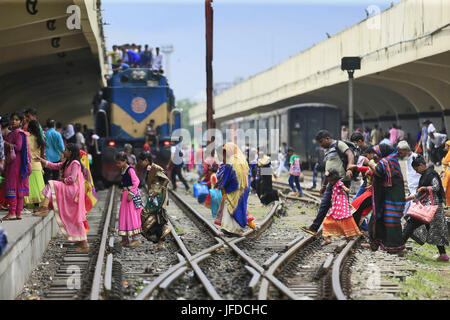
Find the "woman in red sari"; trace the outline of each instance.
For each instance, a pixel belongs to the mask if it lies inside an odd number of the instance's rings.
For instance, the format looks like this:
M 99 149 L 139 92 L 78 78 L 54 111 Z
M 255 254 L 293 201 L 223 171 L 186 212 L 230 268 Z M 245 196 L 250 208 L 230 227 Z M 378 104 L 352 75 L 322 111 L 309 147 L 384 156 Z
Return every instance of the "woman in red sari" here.
M 87 253 L 89 250 L 84 222 L 86 219 L 85 196 L 85 182 L 83 174 L 84 168 L 80 161 L 80 150 L 74 143 L 68 143 L 64 154 L 65 162 L 54 163 L 41 159 L 43 166 L 52 170 L 61 170 L 63 173 L 63 177 L 60 181 L 50 180 L 42 192 L 45 198 L 42 209 L 32 215 L 43 217 L 47 216 L 49 212 L 49 208 L 53 208 L 58 226 L 65 237 L 70 241 L 79 242 L 79 247 L 76 252 L 83 253 Z
M 15 112 L 11 114 L 10 123 L 10 127 L 12 131 L 8 134 L 4 142 L 6 163 L 5 168 L 5 198 L 9 200 L 9 214 L 1 220 L 21 220 L 21 212 L 23 208 L 23 197 L 29 195 L 29 176 L 31 173 L 30 154 L 26 137 L 29 134 L 21 129 L 24 117 L 20 112 Z

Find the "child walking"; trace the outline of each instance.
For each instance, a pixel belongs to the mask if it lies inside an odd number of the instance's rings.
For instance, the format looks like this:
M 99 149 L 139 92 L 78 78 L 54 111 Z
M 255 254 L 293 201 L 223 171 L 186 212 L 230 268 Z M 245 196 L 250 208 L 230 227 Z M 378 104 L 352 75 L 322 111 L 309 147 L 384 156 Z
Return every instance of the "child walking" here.
M 360 234 L 359 229 L 354 220 L 350 207 L 347 194 L 350 190 L 345 187 L 343 183 L 340 179 L 339 173 L 334 168 L 328 171 L 328 181 L 332 186 L 332 205 L 323 223 L 323 228 L 322 235 L 327 238 L 322 243 L 323 246 L 331 243 L 331 237 L 338 237 L 342 235 L 348 240 L 354 236 Z
M 142 205 L 140 208 L 136 208 L 133 200 L 132 199 L 133 195 L 139 194 L 139 187 L 140 181 L 136 174 L 135 170 L 128 162 L 126 153 L 122 152 L 116 155 L 115 160 L 117 166 L 121 169 L 122 177 L 122 181 L 121 186 L 123 189 L 121 200 L 121 204 L 119 212 L 119 236 L 122 236 L 122 246 L 131 247 L 136 247 L 140 246 L 139 234 L 141 233 L 141 217 Z M 129 237 L 132 237 L 132 241 L 129 243 Z
M 296 154 L 295 154 L 293 149 L 289 147 L 288 152 L 290 158 L 289 163 L 290 163 L 289 178 L 289 184 L 293 191 L 297 193 L 300 198 L 303 194 L 300 184 L 300 177 L 301 173 L 300 162 L 300 157 Z M 294 185 L 295 182 L 295 187 Z

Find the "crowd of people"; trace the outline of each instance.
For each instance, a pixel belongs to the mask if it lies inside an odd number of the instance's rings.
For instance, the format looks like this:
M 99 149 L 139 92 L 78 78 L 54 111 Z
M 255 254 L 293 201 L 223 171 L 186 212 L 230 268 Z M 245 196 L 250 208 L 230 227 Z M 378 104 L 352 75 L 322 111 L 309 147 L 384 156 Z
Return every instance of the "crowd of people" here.
M 443 206 L 450 203 L 446 193 L 448 188 L 448 155 L 442 160 L 445 165 L 440 174 L 436 172 L 433 164 L 404 140 L 394 140 L 390 143 L 370 144 L 362 132 L 356 131 L 351 134 L 350 141 L 355 145 L 355 149 L 350 148 L 346 142 L 334 139 L 328 131 L 320 130 L 315 139 L 325 151 L 325 178 L 321 191 L 322 199 L 316 217 L 310 226 L 301 228 L 308 233 L 316 234 L 322 224 L 322 233 L 326 238 L 322 245 L 330 243 L 332 237 L 344 236 L 348 239 L 365 232 L 369 241 L 362 246 L 376 250 L 381 249 L 391 253 L 405 254 L 406 250 L 405 243 L 410 237 L 420 244 L 428 243 L 435 245 L 439 251 L 438 261 L 448 262 L 449 258 L 444 247 L 449 245 L 448 229 Z M 350 185 L 353 178 L 362 173 L 362 184 L 353 199 L 348 198 Z M 406 178 L 402 175 L 399 159 L 406 159 Z M 428 135 L 430 140 L 437 136 L 436 132 L 431 131 Z M 448 153 L 450 142 L 447 140 L 445 149 Z M 405 182 L 408 184 L 407 193 L 405 189 Z M 423 124 L 429 127 L 429 120 Z M 445 178 L 443 184 L 441 177 Z M 425 216 L 428 211 L 429 217 Z
M 430 120 L 425 120 L 422 124 L 422 129 L 418 132 L 415 140 L 403 131 L 401 126 L 393 123 L 389 130 L 385 131 L 377 125 L 374 125 L 374 129 L 367 127 L 363 130 L 359 128 L 355 130 L 362 134 L 365 143 L 369 143 L 373 145 L 382 144 L 386 144 L 395 148 L 400 141 L 406 141 L 413 147 L 415 152 L 421 153 L 427 161 L 430 161 L 436 165 L 440 165 L 442 159 L 446 153 L 444 150 L 447 137 L 445 130 L 439 132 Z M 347 126 L 342 126 L 341 131 L 341 140 L 348 140 L 349 136 Z
M 129 68 L 148 68 L 158 73 L 163 74 L 163 57 L 160 52 L 160 48 L 158 46 L 153 53 L 153 48 L 145 45 L 143 50 L 141 45 L 131 44 L 125 44 L 121 46 L 113 45 L 112 51 L 107 54 L 107 57 L 111 57 L 111 67 L 114 74 Z
M 305 231 L 315 235 L 322 225 L 322 234 L 325 238 L 321 245 L 328 245 L 333 237 L 343 237 L 350 239 L 357 235 L 364 234 L 366 241 L 362 245 L 375 251 L 380 249 L 392 254 L 403 255 L 406 251 L 406 243 L 410 237 L 421 245 L 425 243 L 435 245 L 439 254 L 437 260 L 447 263 L 449 259 L 444 247 L 449 245 L 447 224 L 443 207 L 450 204 L 450 187 L 448 186 L 450 174 L 450 140 L 444 143 L 445 158 L 439 160 L 442 164 L 442 170 L 439 174 L 435 169 L 434 161 L 426 157 L 421 146 L 425 145 L 428 151 L 436 146 L 435 139 L 441 135 L 433 129 L 425 132 L 429 138 L 425 143 L 420 134 L 416 146 L 411 147 L 402 134 L 398 126 L 393 125 L 389 137 L 394 136 L 393 141 L 383 142 L 383 135 L 373 137 L 372 132 L 369 136 L 360 130 L 356 130 L 349 136 L 344 133 L 342 139 L 334 139 L 327 130 L 322 130 L 317 133 L 316 140 L 319 145 L 316 149 L 316 162 L 314 166 L 313 187 L 316 187 L 318 172 L 322 173 L 321 202 L 316 216 L 310 226 L 301 227 Z M 281 171 L 289 172 L 289 184 L 295 196 L 301 197 L 303 193 L 299 182 L 301 174 L 300 160 L 294 149 L 283 143 L 279 153 L 277 169 L 272 167 L 270 155 L 265 155 L 257 149 L 250 148 L 248 144 L 241 150 L 236 146 L 226 145 L 232 154 L 237 154 L 244 167 L 239 167 L 234 163 L 230 163 L 236 173 L 249 172 L 239 183 L 247 189 L 241 192 L 242 200 L 246 207 L 247 191 L 254 190 L 264 206 L 285 196 L 272 188 L 272 180 L 279 179 Z M 227 175 L 225 167 L 217 163 L 214 157 L 209 158 L 197 169 L 201 177 L 199 181 L 204 183 L 211 189 L 205 205 L 211 208 L 212 215 L 217 221 L 217 216 L 223 219 L 220 209 L 222 203 L 220 195 L 230 197 L 223 188 L 223 174 Z M 245 222 L 243 211 L 235 214 L 231 209 L 233 219 L 243 223 L 239 229 L 227 220 L 225 230 L 236 233 L 246 225 L 250 225 L 249 221 Z M 354 196 L 349 198 L 351 185 L 360 183 Z M 401 172 L 400 159 L 406 160 L 406 176 Z M 193 146 L 189 151 L 189 157 L 195 157 Z M 428 129 L 432 122 L 424 121 L 424 128 Z M 216 187 L 221 191 L 218 197 L 215 192 Z M 427 212 L 432 214 L 427 217 Z
M 97 198 L 90 169 L 89 150 L 95 137 L 85 126 L 68 124 L 65 128 L 54 120 L 48 118 L 43 129 L 40 123 L 35 108 L 29 108 L 22 112 L 16 112 L 2 115 L 0 122 L 2 134 L 0 138 L 0 171 L 4 181 L 0 187 L 0 206 L 9 212 L 1 221 L 15 221 L 22 220 L 22 213 L 31 213 L 37 217 L 46 217 L 51 209 L 55 212 L 56 220 L 61 231 L 70 241 L 79 242 L 78 252 L 87 252 L 89 248 L 86 236 L 89 226 L 86 219 L 86 215 L 97 202 Z
M 411 238 L 420 244 L 428 243 L 436 246 L 439 253 L 438 260 L 448 262 L 449 258 L 445 249 L 449 244 L 444 205 L 450 205 L 450 141 L 445 141 L 439 153 L 432 149 L 440 149 L 444 134 L 437 132 L 431 121 L 425 121 L 423 130 L 413 148 L 405 139 L 398 126 L 393 125 L 389 133 L 389 142 L 375 129 L 369 134 L 360 130 L 349 133 L 343 127 L 341 139 L 336 139 L 326 130 L 320 130 L 315 137 L 317 144 L 312 189 L 318 185 L 317 178 L 321 172 L 321 202 L 316 216 L 310 226 L 301 227 L 305 231 L 316 235 L 322 225 L 323 245 L 330 244 L 332 237 L 344 237 L 348 239 L 364 233 L 367 241 L 362 246 L 376 250 L 381 249 L 391 253 L 404 254 L 406 241 Z M 177 189 L 177 176 L 189 193 L 190 187 L 182 173 L 196 170 L 198 174 L 198 185 L 206 185 L 207 195 L 200 202 L 210 208 L 214 223 L 227 232 L 240 235 L 246 227 L 258 230 L 247 204 L 252 188 L 264 206 L 286 196 L 273 188 L 272 181 L 279 179 L 282 171 L 289 173 L 288 182 L 296 197 L 302 197 L 301 179 L 302 175 L 300 156 L 284 142 L 278 154 L 278 169 L 273 168 L 271 156 L 247 145 L 242 148 L 228 141 L 221 149 L 221 162 L 214 150 L 205 156 L 205 147 L 185 144 L 182 139 L 172 142 L 170 162 L 165 168 L 157 165 L 150 145 L 159 145 L 154 121 L 149 121 L 143 150 L 136 158 L 131 145 L 124 145 L 124 151 L 116 154 L 115 161 L 122 175 L 121 187 L 123 191 L 119 213 L 119 232 L 124 246 L 135 247 L 140 245 L 140 235 L 164 248 L 164 237 L 170 232 L 167 213 L 167 189 L 170 182 L 173 189 Z M 79 242 L 78 252 L 87 252 L 89 248 L 86 236 L 88 227 L 86 216 L 97 200 L 89 162 L 90 149 L 98 138 L 85 126 L 68 124 L 64 129 L 52 119 L 48 119 L 44 128 L 40 125 L 35 108 L 30 108 L 22 112 L 15 112 L 1 117 L 0 158 L 0 169 L 2 173 L 0 192 L 0 205 L 9 211 L 2 221 L 20 220 L 25 205 L 34 211 L 33 216 L 46 217 L 52 209 L 62 232 L 69 240 Z M 350 199 L 350 187 L 361 181 L 356 194 Z M 406 176 L 401 172 L 400 159 L 405 160 Z M 144 176 L 138 177 L 137 166 L 144 168 Z M 442 163 L 441 173 L 435 170 L 435 163 Z M 141 195 L 140 186 L 144 186 L 145 192 Z

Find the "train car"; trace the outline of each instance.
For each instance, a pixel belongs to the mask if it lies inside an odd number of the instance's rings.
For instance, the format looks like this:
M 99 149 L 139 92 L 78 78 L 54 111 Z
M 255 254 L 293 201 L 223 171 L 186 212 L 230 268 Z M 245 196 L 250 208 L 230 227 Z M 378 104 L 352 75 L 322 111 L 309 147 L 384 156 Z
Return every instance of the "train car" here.
M 339 109 L 335 106 L 327 104 L 317 103 L 306 103 L 291 106 L 269 112 L 238 118 L 221 123 L 222 132 L 226 134 L 226 130 L 231 130 L 230 133 L 237 129 L 241 129 L 245 131 L 249 129 L 256 129 L 258 133 L 257 138 L 259 148 L 266 153 L 269 153 L 273 144 L 280 146 L 284 142 L 294 149 L 301 159 L 303 169 L 312 169 L 315 162 L 315 150 L 318 144 L 315 140 L 315 136 L 318 131 L 322 129 L 327 129 L 331 133 L 333 137 L 340 137 L 341 114 Z M 278 129 L 279 134 L 272 136 L 270 129 Z M 264 137 L 264 131 L 259 129 L 267 129 Z
M 175 108 L 175 98 L 173 92 L 164 76 L 157 74 L 146 68 L 131 68 L 114 75 L 102 92 L 101 97 L 96 99 L 95 108 L 95 116 L 96 130 L 100 137 L 99 144 L 101 155 L 101 166 L 102 176 L 105 182 L 111 183 L 120 181 L 120 173 L 114 162 L 114 157 L 116 153 L 124 150 L 124 146 L 127 142 L 133 146 L 134 154 L 138 155 L 141 151 L 145 142 L 145 135 L 146 127 L 152 119 L 154 119 L 160 146 L 151 146 L 152 152 L 157 157 L 155 162 L 163 166 L 167 165 L 170 159 L 170 137 L 173 130 L 180 128 L 181 123 L 180 110 Z

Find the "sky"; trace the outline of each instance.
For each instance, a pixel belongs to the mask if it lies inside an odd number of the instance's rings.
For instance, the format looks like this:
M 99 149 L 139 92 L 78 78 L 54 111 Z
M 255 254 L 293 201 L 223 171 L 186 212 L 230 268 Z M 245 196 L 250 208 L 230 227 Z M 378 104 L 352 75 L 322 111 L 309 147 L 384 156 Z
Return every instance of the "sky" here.
M 230 0 L 214 0 L 214 54 L 213 67 L 215 83 L 232 82 L 237 78 L 246 79 L 270 68 L 327 39 L 326 32 L 332 36 L 365 19 L 367 9 L 371 6 L 377 6 L 382 11 L 390 7 L 391 3 L 397 4 L 401 0 Z M 188 99 L 199 102 L 206 100 L 205 31 L 205 8 L 203 0 L 103 0 L 102 5 L 104 22 L 108 24 L 104 26 L 108 50 L 115 44 L 134 43 L 154 47 L 172 45 L 174 50 L 170 57 L 170 67 L 169 82 L 174 91 L 177 100 Z

